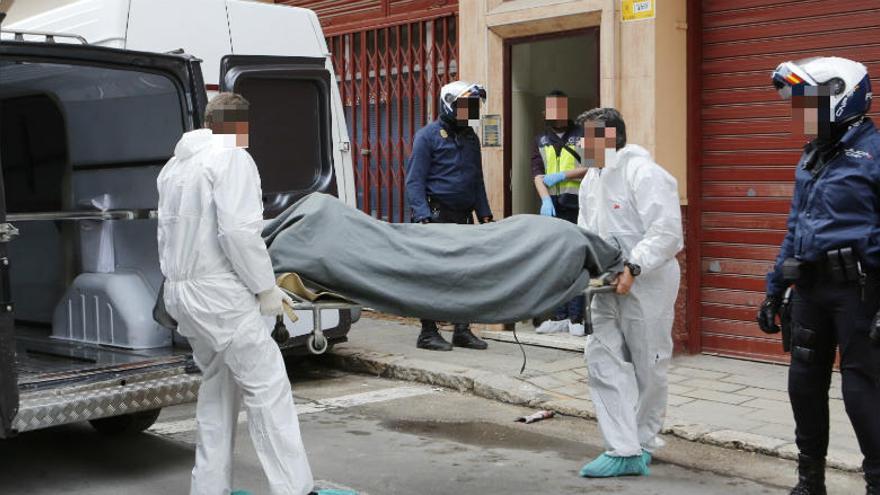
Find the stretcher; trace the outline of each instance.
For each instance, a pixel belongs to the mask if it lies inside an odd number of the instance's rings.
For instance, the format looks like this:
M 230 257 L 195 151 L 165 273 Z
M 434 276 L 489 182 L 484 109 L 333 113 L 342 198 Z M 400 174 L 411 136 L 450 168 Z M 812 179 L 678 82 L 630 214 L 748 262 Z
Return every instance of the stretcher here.
M 330 301 L 324 302 L 315 302 L 304 299 L 287 290 L 282 289 L 294 300 L 294 304 L 289 306 L 294 311 L 311 311 L 313 316 L 313 327 L 307 339 L 306 345 L 309 352 L 316 355 L 323 354 L 329 347 L 329 342 L 323 333 L 321 315 L 322 310 L 350 310 L 361 309 L 360 305 L 354 303 Z M 272 338 L 280 345 L 285 344 L 290 338 L 290 333 L 285 326 L 283 314 L 276 317 L 275 327 L 272 332 Z
M 298 318 L 294 311 L 307 311 L 312 313 L 312 330 L 307 334 L 306 347 L 311 354 L 318 355 L 322 354 L 329 349 L 329 341 L 324 334 L 322 323 L 322 310 L 361 310 L 361 305 L 349 300 L 338 294 L 327 291 L 319 292 L 307 287 L 301 278 L 296 273 L 285 273 L 278 277 L 277 283 L 281 290 L 293 300 L 293 304 L 285 304 L 285 312 L 291 321 L 296 322 Z M 284 315 L 278 315 L 271 336 L 280 345 L 284 345 L 290 338 L 290 331 L 286 328 Z

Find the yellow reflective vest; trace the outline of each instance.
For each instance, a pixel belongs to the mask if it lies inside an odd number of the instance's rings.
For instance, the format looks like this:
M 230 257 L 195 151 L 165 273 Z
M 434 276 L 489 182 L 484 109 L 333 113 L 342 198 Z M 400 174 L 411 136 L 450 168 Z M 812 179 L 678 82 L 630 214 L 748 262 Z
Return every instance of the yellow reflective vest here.
M 574 149 L 580 136 L 575 133 L 570 133 L 565 142 L 565 146 L 560 147 L 558 154 L 549 134 L 552 130 L 547 132 L 538 139 L 538 147 L 544 166 L 545 173 L 547 175 L 559 172 L 564 172 L 581 167 L 578 156 L 572 152 Z M 564 180 L 553 187 L 548 188 L 551 195 L 557 196 L 563 194 L 578 195 L 581 179 Z

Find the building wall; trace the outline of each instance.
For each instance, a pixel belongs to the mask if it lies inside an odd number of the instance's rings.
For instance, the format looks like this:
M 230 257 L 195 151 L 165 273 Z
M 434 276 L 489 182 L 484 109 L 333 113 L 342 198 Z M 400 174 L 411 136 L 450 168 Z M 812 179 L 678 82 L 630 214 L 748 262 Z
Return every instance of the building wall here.
M 460 3 L 460 47 L 460 70 L 461 78 L 486 84 L 488 95 L 486 114 L 503 114 L 505 87 L 504 47 L 505 40 L 570 31 L 599 26 L 600 105 L 618 107 L 626 120 L 629 141 L 646 147 L 678 181 L 683 218 L 687 218 L 687 57 L 686 0 L 656 0 L 656 19 L 621 22 L 620 0 L 469 0 Z M 503 147 L 483 148 L 483 166 L 489 199 L 496 216 L 505 209 L 505 164 Z M 683 251 L 678 257 L 682 267 L 682 284 L 676 309 L 677 318 L 673 332 L 677 350 L 684 350 L 690 329 L 686 326 L 686 257 Z
M 685 0 L 665 0 L 658 5 L 656 19 L 621 23 L 619 0 L 471 0 L 460 4 L 460 46 L 469 48 L 461 52 L 461 78 L 484 83 L 487 87 L 488 99 L 486 113 L 502 115 L 504 98 L 504 40 L 600 26 L 600 105 L 618 107 L 626 119 L 630 141 L 645 146 L 678 180 L 682 203 L 686 204 L 686 20 Z M 494 211 L 502 213 L 504 205 L 504 148 L 485 148 L 483 156 L 488 193 Z

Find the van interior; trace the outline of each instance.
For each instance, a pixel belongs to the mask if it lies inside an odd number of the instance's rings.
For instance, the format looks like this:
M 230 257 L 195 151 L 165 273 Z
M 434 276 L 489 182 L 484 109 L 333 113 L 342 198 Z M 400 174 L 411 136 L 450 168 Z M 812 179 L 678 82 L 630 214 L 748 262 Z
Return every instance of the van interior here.
M 9 222 L 19 230 L 19 236 L 8 244 L 12 298 L 15 306 L 19 385 L 22 390 L 35 389 L 83 376 L 88 369 L 96 372 L 179 361 L 188 351 L 178 337 L 152 320 L 152 308 L 162 281 L 157 252 L 154 212 L 157 206 L 156 177 L 185 128 L 183 92 L 172 79 L 159 73 L 95 66 L 0 60 L 0 154 Z

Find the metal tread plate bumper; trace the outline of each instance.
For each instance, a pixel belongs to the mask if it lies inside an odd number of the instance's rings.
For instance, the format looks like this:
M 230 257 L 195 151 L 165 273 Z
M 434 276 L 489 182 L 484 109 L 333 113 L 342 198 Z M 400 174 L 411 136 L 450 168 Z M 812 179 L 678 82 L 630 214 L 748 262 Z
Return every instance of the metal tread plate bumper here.
M 196 401 L 201 377 L 200 373 L 190 374 L 186 373 L 184 367 L 152 373 L 95 383 L 86 386 L 66 387 L 21 395 L 19 411 L 12 423 L 13 431 L 22 432 L 71 423 L 149 410 Z

